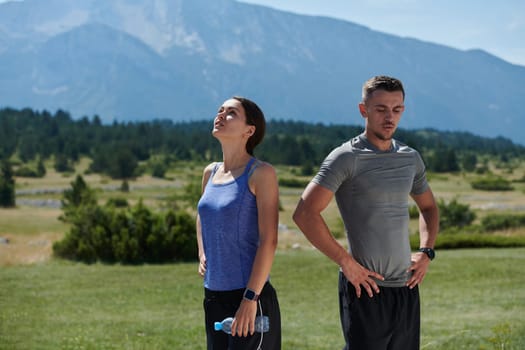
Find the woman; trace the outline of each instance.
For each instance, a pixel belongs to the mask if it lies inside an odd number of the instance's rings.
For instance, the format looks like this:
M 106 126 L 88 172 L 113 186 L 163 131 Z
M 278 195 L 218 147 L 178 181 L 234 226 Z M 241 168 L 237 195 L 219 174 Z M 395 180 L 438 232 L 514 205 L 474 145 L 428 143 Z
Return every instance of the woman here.
M 219 109 L 214 121 L 212 135 L 218 139 L 222 147 L 223 161 L 210 164 L 204 169 L 202 183 L 202 196 L 198 204 L 197 233 L 199 256 L 199 274 L 204 277 L 205 297 L 204 303 L 207 344 L 208 350 L 229 349 L 266 349 L 273 350 L 281 348 L 280 312 L 276 292 L 268 280 L 277 244 L 278 210 L 279 195 L 276 172 L 270 164 L 260 161 L 253 156 L 254 148 L 262 141 L 265 131 L 265 116 L 254 102 L 242 97 L 234 97 L 225 101 Z M 270 331 L 262 333 L 255 332 L 254 319 L 261 314 L 269 317 Z M 231 335 L 214 330 L 214 323 L 234 316 Z

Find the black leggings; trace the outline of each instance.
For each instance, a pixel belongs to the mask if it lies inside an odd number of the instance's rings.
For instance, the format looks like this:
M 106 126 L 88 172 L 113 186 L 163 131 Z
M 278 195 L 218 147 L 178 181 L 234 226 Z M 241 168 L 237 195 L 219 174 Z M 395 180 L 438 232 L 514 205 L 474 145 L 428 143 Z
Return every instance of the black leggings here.
M 205 312 L 205 321 L 208 350 L 281 350 L 281 329 L 280 310 L 276 293 L 272 285 L 268 281 L 263 288 L 259 297 L 260 305 L 257 309 L 257 314 L 259 317 L 261 306 L 263 315 L 268 316 L 270 328 L 268 332 L 261 333 L 257 332 L 250 336 L 244 337 L 234 337 L 221 331 L 214 331 L 214 323 L 221 321 L 228 317 L 234 317 L 237 310 L 243 297 L 244 289 L 228 291 L 212 291 L 205 288 L 205 296 L 203 305 Z

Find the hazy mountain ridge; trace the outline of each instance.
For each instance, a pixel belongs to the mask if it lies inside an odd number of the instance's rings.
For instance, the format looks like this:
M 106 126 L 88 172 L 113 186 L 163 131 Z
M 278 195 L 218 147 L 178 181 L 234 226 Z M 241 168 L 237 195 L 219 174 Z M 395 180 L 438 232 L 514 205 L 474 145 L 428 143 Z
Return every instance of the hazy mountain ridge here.
M 368 77 L 378 74 L 390 74 L 403 79 L 407 92 L 407 109 L 401 126 L 407 128 L 434 127 L 443 130 L 464 130 L 486 136 L 503 136 L 525 143 L 525 113 L 519 106 L 525 95 L 525 67 L 510 64 L 481 50 L 463 51 L 410 38 L 402 38 L 380 32 L 349 22 L 323 17 L 303 16 L 228 0 L 211 1 L 199 0 L 139 0 L 127 1 L 81 0 L 73 2 L 65 0 L 27 0 L 0 4 L 0 106 L 25 107 L 54 110 L 61 108 L 69 111 L 76 117 L 98 114 L 105 121 L 165 118 L 176 120 L 210 119 L 218 105 L 233 93 L 251 97 L 259 103 L 269 118 L 288 119 L 330 123 L 363 123 L 357 111 L 361 85 Z

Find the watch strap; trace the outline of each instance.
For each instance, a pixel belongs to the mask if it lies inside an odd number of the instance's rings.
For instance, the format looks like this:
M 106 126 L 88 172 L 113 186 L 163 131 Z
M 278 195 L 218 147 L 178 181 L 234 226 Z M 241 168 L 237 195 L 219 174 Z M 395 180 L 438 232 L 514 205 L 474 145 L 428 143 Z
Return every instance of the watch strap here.
M 428 256 L 430 260 L 433 260 L 435 257 L 435 252 L 432 248 L 424 247 L 422 248 L 420 248 L 419 251 L 424 253 Z

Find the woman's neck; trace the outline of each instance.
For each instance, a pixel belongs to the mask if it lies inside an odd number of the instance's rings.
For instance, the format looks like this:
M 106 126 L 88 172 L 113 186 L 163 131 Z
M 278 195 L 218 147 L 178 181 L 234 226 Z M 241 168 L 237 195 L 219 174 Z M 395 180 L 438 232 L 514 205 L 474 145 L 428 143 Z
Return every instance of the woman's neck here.
M 248 163 L 252 156 L 245 151 L 244 148 L 241 152 L 239 149 L 225 150 L 223 147 L 223 166 L 224 172 L 228 172 L 236 169 L 245 167 L 247 163 Z

